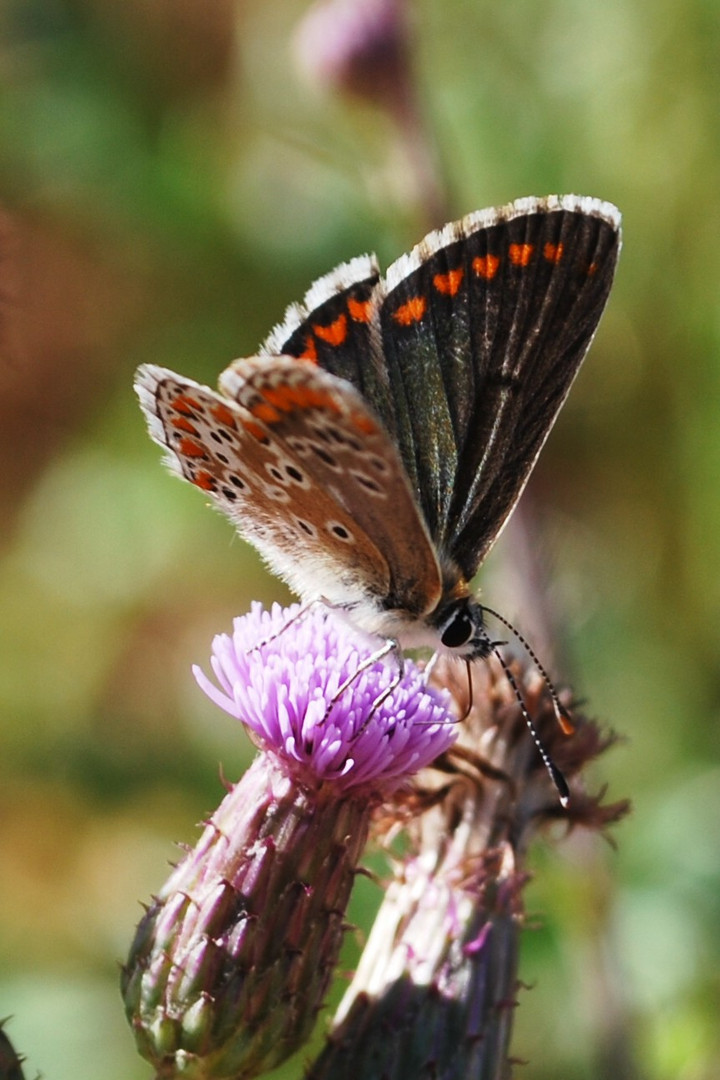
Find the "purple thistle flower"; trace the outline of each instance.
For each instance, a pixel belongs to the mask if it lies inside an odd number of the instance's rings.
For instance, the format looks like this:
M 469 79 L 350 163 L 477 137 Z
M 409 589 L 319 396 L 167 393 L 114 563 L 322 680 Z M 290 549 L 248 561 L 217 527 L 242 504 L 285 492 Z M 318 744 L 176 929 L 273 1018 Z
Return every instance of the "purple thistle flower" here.
M 126 1009 L 140 1053 L 153 1063 L 158 1077 L 184 1076 L 196 1080 L 246 1080 L 276 1066 L 302 1045 L 311 1032 L 335 966 L 345 930 L 345 912 L 374 811 L 413 774 L 453 744 L 458 729 L 448 709 L 449 695 L 426 687 L 419 671 L 409 662 L 398 685 L 394 660 L 370 662 L 376 644 L 321 608 L 262 611 L 257 603 L 249 615 L 236 621 L 232 636 L 220 635 L 214 640 L 212 664 L 218 686 L 196 669 L 196 678 L 213 701 L 246 723 L 261 751 L 240 782 L 233 786 L 206 825 L 198 844 L 181 860 L 140 923 L 121 980 Z
M 232 636 L 220 634 L 213 641 L 212 666 L 218 685 L 212 683 L 198 666 L 192 669 L 200 686 L 215 703 L 245 724 L 263 749 L 277 757 L 299 782 L 312 786 L 325 781 L 332 782 L 339 793 L 370 784 L 385 796 L 414 773 L 429 764 L 456 740 L 457 725 L 450 713 L 450 695 L 426 686 L 421 672 L 409 661 L 405 661 L 403 677 L 386 698 L 382 695 L 398 678 L 398 660 L 393 654 L 362 669 L 377 648 L 377 642 L 358 632 L 319 604 L 302 612 L 298 605 L 285 610 L 276 605 L 267 613 L 255 602 L 249 615 L 236 619 Z

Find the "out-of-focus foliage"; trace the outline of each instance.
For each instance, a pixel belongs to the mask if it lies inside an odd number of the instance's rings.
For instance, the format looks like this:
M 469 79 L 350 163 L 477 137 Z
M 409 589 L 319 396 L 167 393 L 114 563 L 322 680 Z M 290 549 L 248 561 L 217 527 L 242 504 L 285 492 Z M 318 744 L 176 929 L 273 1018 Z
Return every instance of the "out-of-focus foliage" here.
M 231 358 L 251 352 L 314 278 L 355 254 L 375 248 L 385 264 L 420 238 L 428 223 L 387 117 L 373 105 L 324 95 L 299 75 L 292 42 L 307 5 L 285 0 L 6 0 L 0 9 L 0 238 L 2 457 L 0 476 L 0 1016 L 15 1015 L 8 1032 L 30 1064 L 52 1080 L 130 1080 L 147 1076 L 125 1024 L 116 983 L 140 907 L 163 880 L 174 840 L 193 841 L 193 825 L 220 800 L 219 760 L 233 778 L 252 756 L 246 737 L 205 701 L 190 676 L 190 663 L 207 660 L 211 637 L 257 599 L 288 595 L 195 491 L 169 478 L 145 432 L 130 386 L 137 363 L 156 362 L 211 384 Z M 710 0 L 534 0 L 419 0 L 409 3 L 419 100 L 437 152 L 452 215 L 522 195 L 574 191 L 615 201 L 625 214 L 625 248 L 612 301 L 588 361 L 541 461 L 534 487 L 576 687 L 628 741 L 602 763 L 597 779 L 635 802 L 635 814 L 617 831 L 618 851 L 581 837 L 534 857 L 537 876 L 527 898 L 541 928 L 525 936 L 523 978 L 537 988 L 521 994 L 514 1050 L 535 1077 L 709 1080 L 720 1072 L 720 860 L 720 649 L 720 306 L 720 8 Z M 361 880 L 353 914 L 361 924 L 378 900 L 377 888 Z M 504 603 L 501 573 L 489 601 L 523 625 L 532 619 Z

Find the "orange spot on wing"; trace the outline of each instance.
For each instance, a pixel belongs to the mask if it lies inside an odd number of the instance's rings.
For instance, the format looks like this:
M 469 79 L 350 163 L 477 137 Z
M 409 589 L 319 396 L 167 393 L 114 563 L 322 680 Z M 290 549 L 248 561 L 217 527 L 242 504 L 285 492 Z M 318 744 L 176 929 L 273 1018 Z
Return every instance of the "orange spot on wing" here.
M 534 250 L 534 245 L 530 244 L 518 244 L 514 243 L 509 245 L 508 253 L 510 260 L 515 266 L 526 267 L 529 263 L 532 257 Z
M 327 391 L 309 387 L 298 387 L 296 390 L 296 401 L 300 408 L 312 408 L 325 409 L 338 415 L 342 411 L 338 403 L 332 394 Z
M 262 401 L 252 406 L 250 411 L 255 418 L 269 424 L 277 423 L 280 419 L 280 414 L 277 409 L 267 401 Z
M 210 492 L 214 492 L 216 489 L 216 482 L 214 477 L 209 473 L 203 470 L 199 470 L 195 475 L 192 482 L 201 489 Z
M 313 363 L 317 363 L 317 350 L 315 341 L 312 335 L 308 334 L 306 338 L 305 348 L 298 358 L 300 359 L 309 361 Z
M 377 426 L 369 415 L 361 413 L 355 413 L 351 418 L 354 427 L 363 434 L 370 435 L 375 434 L 377 430 Z
M 599 265 L 595 262 L 588 265 L 587 272 L 588 276 L 593 276 L 597 271 Z
M 423 296 L 416 296 L 411 298 L 404 304 L 397 308 L 392 315 L 393 319 L 399 324 L 403 326 L 408 326 L 422 319 L 427 309 L 427 299 Z
M 178 416 L 180 417 L 175 417 L 171 420 L 171 424 L 175 429 L 183 431 L 196 436 L 199 434 L 194 424 L 184 416 Z
M 229 407 L 219 401 L 211 407 L 210 412 L 217 421 L 229 428 L 236 429 L 236 424 L 235 418 Z
M 275 387 L 266 387 L 263 392 L 263 396 L 264 400 L 276 409 L 285 412 L 291 411 L 293 404 L 291 393 L 292 388 L 287 386 Z
M 172 402 L 173 408 L 178 412 L 185 415 L 190 415 L 196 411 L 201 410 L 202 406 L 198 401 L 187 394 L 179 394 Z
M 190 458 L 196 458 L 207 457 L 207 452 L 204 446 L 193 438 L 185 437 L 180 440 L 179 447 L 179 452 L 184 456 Z
M 341 345 L 346 340 L 347 334 L 347 316 L 343 313 L 327 326 L 313 324 L 313 330 L 316 336 L 321 340 L 334 347 Z
M 266 442 L 268 438 L 264 429 L 260 424 L 256 424 L 251 420 L 242 419 L 241 423 L 245 430 L 259 441 Z
M 269 407 L 275 409 L 275 419 L 279 421 L 281 412 L 290 413 L 297 410 L 318 409 L 325 409 L 337 414 L 341 412 L 341 408 L 331 393 L 315 387 L 292 384 L 287 384 L 279 386 L 265 388 L 263 396 Z M 253 411 L 253 415 L 260 417 L 256 407 Z
M 371 317 L 372 305 L 371 300 L 361 301 L 356 300 L 350 297 L 347 304 L 349 314 L 352 320 L 358 322 L 369 322 Z
M 458 291 L 462 282 L 465 270 L 461 267 L 450 271 L 444 274 L 437 273 L 433 278 L 433 284 L 439 293 L 446 295 L 454 296 Z
M 496 275 L 500 262 L 499 256 L 491 254 L 484 256 L 479 256 L 473 259 L 472 266 L 475 273 L 480 277 L 490 280 Z
M 264 399 L 278 411 L 277 420 L 280 412 L 290 413 L 299 406 L 304 406 L 306 394 L 305 389 L 289 384 L 272 387 L 266 387 L 263 392 Z
M 545 259 L 556 264 L 559 263 L 563 256 L 564 250 L 564 246 L 562 242 L 555 244 L 548 242 L 544 245 L 543 254 Z

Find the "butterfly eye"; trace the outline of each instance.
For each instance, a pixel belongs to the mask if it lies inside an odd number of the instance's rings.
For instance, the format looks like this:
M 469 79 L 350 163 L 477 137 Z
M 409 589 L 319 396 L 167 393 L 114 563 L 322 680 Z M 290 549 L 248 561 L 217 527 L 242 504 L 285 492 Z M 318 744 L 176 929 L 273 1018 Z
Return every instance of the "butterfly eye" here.
M 441 643 L 448 648 L 458 648 L 468 643 L 474 633 L 474 623 L 465 607 L 454 610 L 441 634 Z

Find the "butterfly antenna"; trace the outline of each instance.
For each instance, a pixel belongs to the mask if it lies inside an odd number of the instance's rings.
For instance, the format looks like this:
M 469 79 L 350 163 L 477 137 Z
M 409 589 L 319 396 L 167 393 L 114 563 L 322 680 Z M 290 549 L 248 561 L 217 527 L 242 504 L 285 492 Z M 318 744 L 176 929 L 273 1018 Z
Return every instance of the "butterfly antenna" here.
M 546 670 L 531 645 L 520 631 L 511 623 L 499 613 L 483 604 L 483 610 L 486 611 L 511 631 L 526 651 L 545 682 L 551 698 L 557 722 L 565 735 L 572 735 L 575 729 L 565 709 L 561 703 L 556 690 Z
M 540 738 L 526 705 L 518 683 L 498 647 L 499 643 L 492 642 L 488 637 L 488 643 L 492 652 L 496 656 L 513 691 L 526 724 L 544 765 L 557 791 L 561 805 L 565 808 L 569 805 L 570 791 L 565 777 L 552 760 Z

